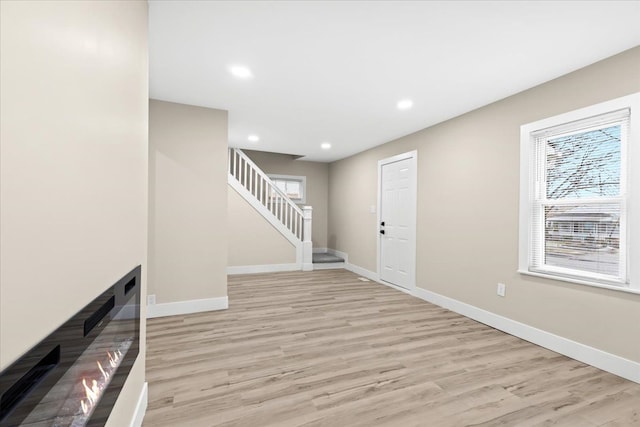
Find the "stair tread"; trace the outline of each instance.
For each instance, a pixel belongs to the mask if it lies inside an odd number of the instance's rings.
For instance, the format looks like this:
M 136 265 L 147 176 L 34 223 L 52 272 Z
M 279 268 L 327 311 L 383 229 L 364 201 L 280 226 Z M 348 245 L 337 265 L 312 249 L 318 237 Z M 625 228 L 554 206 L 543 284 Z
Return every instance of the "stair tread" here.
M 313 263 L 339 263 L 344 262 L 344 259 L 329 253 L 314 253 L 313 256 Z

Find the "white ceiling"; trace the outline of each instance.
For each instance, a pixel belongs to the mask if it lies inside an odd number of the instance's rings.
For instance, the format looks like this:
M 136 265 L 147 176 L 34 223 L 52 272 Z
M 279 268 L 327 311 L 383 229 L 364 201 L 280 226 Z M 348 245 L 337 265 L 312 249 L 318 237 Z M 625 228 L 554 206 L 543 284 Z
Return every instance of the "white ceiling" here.
M 229 110 L 229 146 L 307 156 L 305 160 L 328 161 L 339 159 L 429 126 L 516 93 L 640 44 L 640 1 L 447 1 L 403 2 L 364 1 L 278 2 L 150 1 L 150 94 L 151 98 Z M 254 77 L 243 81 L 230 75 L 228 67 L 237 64 L 249 66 Z M 414 108 L 400 112 L 395 105 L 402 98 L 412 98 Z M 261 136 L 257 143 L 247 141 L 249 133 Z M 327 152 L 319 147 L 324 140 L 333 146 Z

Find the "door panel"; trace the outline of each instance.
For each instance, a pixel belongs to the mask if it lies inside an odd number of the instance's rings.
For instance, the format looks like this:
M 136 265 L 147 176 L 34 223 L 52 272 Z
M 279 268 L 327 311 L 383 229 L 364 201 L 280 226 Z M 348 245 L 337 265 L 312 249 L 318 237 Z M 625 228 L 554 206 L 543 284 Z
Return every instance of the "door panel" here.
M 414 184 L 411 179 L 413 175 L 411 169 L 416 164 L 410 158 L 381 165 L 381 192 L 380 219 L 385 225 L 379 228 L 385 232 L 380 235 L 380 278 L 385 281 L 405 288 L 411 287 L 412 273 L 415 268 L 414 264 L 415 232 L 412 220 L 415 216 L 415 202 L 413 198 L 415 194 Z

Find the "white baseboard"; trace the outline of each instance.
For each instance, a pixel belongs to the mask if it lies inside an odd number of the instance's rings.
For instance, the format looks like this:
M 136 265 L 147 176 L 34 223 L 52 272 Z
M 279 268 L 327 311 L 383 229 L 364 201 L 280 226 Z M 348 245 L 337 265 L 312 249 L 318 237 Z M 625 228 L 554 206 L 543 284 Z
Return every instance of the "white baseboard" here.
M 640 363 L 618 356 L 516 321 L 462 302 L 418 287 L 408 290 L 380 281 L 377 273 L 349 263 L 345 262 L 345 269 L 361 276 L 393 288 L 452 311 L 512 335 L 538 345 L 634 382 L 640 383 Z
M 257 265 L 235 266 L 227 266 L 227 275 L 242 274 L 267 273 L 273 272 L 296 271 L 303 269 L 301 265 L 296 263 L 291 263 L 287 264 L 277 264 Z
M 412 291 L 412 289 L 403 288 L 403 287 L 393 284 L 384 281 L 378 278 L 377 282 L 384 285 L 394 289 L 412 296 L 415 296 Z
M 379 280 L 377 273 L 363 268 L 347 262 L 345 262 L 344 268 L 354 273 L 371 280 L 378 282 Z
M 335 249 L 327 248 L 326 251 L 326 253 L 339 257 L 343 259 L 344 259 L 345 264 L 348 263 L 348 255 L 347 253 L 336 250 Z
M 152 318 L 195 313 L 209 311 L 223 310 L 228 308 L 228 297 L 223 297 L 192 300 L 182 301 L 170 303 L 151 304 L 147 306 L 147 318 Z
M 632 361 L 539 329 L 490 312 L 445 296 L 420 288 L 413 289 L 413 295 L 419 298 L 485 324 L 502 331 L 561 354 L 640 384 L 640 363 Z
M 130 427 L 141 427 L 143 422 L 147 407 L 148 403 L 148 384 L 146 381 L 143 385 L 138 401 L 134 414 L 133 418 L 130 424 Z
M 387 286 L 394 289 L 410 295 L 413 295 L 410 289 L 406 289 L 396 285 L 386 282 L 382 281 L 377 273 L 352 264 L 346 263 L 344 268 L 354 273 L 383 285 Z

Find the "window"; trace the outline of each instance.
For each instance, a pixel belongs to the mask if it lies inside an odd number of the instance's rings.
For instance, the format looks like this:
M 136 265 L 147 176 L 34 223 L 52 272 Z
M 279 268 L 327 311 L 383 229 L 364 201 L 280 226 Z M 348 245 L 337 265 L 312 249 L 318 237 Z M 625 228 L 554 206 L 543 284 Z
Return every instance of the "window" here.
M 538 275 L 587 284 L 640 290 L 637 279 L 632 283 L 633 273 L 630 263 L 631 249 L 640 244 L 638 213 L 634 210 L 640 201 L 640 176 L 631 177 L 632 167 L 639 168 L 640 142 L 638 131 L 640 108 L 640 93 L 521 126 L 520 250 L 519 269 L 521 273 Z
M 306 203 L 306 176 L 269 175 L 274 184 L 295 203 L 300 204 Z M 275 191 L 272 191 L 271 198 L 276 198 Z

